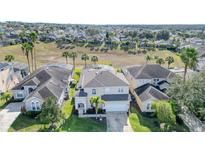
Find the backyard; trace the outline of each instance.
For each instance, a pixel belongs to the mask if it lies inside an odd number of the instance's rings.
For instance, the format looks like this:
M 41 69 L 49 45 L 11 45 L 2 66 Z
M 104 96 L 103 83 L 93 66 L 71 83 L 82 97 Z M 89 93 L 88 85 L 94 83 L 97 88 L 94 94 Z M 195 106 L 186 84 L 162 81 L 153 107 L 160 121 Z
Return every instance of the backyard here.
M 129 116 L 129 120 L 132 127 L 135 132 L 159 132 L 163 131 L 161 130 L 159 124 L 159 120 L 155 117 L 157 116 L 152 115 L 144 114 L 146 113 L 141 113 L 136 105 L 131 104 L 131 114 Z M 184 122 L 179 122 L 178 119 L 176 123 L 173 127 L 171 131 L 182 132 L 187 132 L 189 131 L 187 127 L 182 123 Z

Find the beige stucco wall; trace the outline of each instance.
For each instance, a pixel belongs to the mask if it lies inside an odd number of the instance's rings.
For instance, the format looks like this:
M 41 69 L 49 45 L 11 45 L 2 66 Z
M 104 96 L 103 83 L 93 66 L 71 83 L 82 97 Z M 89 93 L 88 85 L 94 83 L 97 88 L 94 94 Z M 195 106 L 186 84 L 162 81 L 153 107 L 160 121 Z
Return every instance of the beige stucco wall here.
M 0 92 L 5 92 L 13 88 L 16 84 L 20 82 L 21 79 L 19 75 L 18 77 L 18 74 L 13 72 L 13 69 L 9 68 L 11 67 L 7 67 L 2 71 L 0 71 Z
M 31 98 L 25 101 L 24 100 L 25 107 L 27 111 L 32 111 L 33 110 L 32 107 L 32 102 L 37 103 L 35 102 L 39 102 L 40 106 L 41 107 L 42 107 L 43 101 L 40 99 L 35 97 L 31 97 Z

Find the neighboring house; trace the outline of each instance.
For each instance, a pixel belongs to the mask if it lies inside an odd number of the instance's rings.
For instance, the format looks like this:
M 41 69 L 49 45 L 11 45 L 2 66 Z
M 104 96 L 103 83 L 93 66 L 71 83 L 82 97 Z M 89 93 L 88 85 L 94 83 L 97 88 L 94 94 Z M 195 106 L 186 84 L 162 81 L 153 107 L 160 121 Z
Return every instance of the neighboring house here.
M 184 75 L 184 68 L 173 68 L 175 69 L 170 69 L 170 71 L 181 77 L 185 76 Z M 190 69 L 187 69 L 186 78 L 187 79 L 191 79 L 192 76 L 197 73 L 197 72 Z
M 21 82 L 15 86 L 12 90 L 14 99 L 17 100 L 23 100 L 25 108 L 28 111 L 36 111 L 41 110 L 42 105 L 48 97 L 52 97 L 56 98 L 57 102 L 57 104 L 62 105 L 64 101 L 64 99 L 68 98 L 69 89 L 69 85 L 72 79 L 73 71 L 73 66 L 64 67 L 63 65 L 46 65 L 39 69 L 34 72 L 28 76 Z
M 118 73 L 114 70 L 102 68 L 98 69 L 94 69 L 92 68 L 90 69 L 84 69 L 80 78 L 80 80 L 78 86 L 79 90 L 77 94 L 76 93 L 75 104 L 75 108 L 78 112 L 80 114 L 87 113 L 85 112 L 89 109 L 93 108 L 95 107 L 91 105 L 90 101 L 91 97 L 95 96 L 99 96 L 105 101 L 105 105 L 102 105 L 101 108 L 106 110 L 106 112 L 113 111 L 115 111 L 128 112 L 129 108 L 130 97 L 129 96 L 129 84 L 122 73 Z
M 135 90 L 136 93 L 139 97 L 141 102 L 138 102 L 138 105 L 141 111 L 144 112 L 155 112 L 155 109 L 153 109 L 152 104 L 155 101 L 162 100 L 166 100 L 170 98 L 164 93 L 152 85 L 150 84 L 146 84 L 136 89 Z
M 135 95 L 140 99 L 137 99 L 137 103 L 139 107 L 142 112 L 152 112 L 156 111 L 152 109 L 152 104 L 154 101 L 161 100 L 165 100 L 169 98 L 164 92 L 169 88 L 169 85 L 171 80 L 175 75 L 174 73 L 167 69 L 157 64 L 148 64 L 144 65 L 138 65 L 126 67 L 122 69 L 123 72 L 126 78 L 129 82 L 131 86 L 130 86 L 134 91 Z
M 134 89 L 149 83 L 155 86 L 160 86 L 160 84 L 165 83 L 161 81 L 166 81 L 169 83 L 171 79 L 175 76 L 175 74 L 167 69 L 157 64 L 146 64 L 144 65 L 138 65 L 126 67 L 122 69 L 123 72 L 125 76 L 130 83 Z M 161 90 L 163 90 L 162 88 Z
M 26 64 L 18 63 L 13 63 L 1 62 L 0 65 L 0 93 L 3 93 L 11 89 L 18 83 L 22 80 L 23 80 L 24 77 L 28 75 L 28 66 Z M 20 65 L 24 66 L 25 67 L 20 67 Z

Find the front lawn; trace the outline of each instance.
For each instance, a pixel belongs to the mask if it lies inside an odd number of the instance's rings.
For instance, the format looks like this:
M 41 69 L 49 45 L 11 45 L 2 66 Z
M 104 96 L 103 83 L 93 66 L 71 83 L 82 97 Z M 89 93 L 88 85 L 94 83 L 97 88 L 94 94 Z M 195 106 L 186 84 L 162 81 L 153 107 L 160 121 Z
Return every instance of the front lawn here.
M 151 132 L 149 131 L 155 132 L 159 132 L 160 130 L 159 125 L 158 127 L 158 122 L 157 118 L 153 117 L 150 117 L 142 115 L 134 106 L 131 106 L 131 113 L 129 117 L 129 120 L 132 127 L 135 132 Z
M 41 131 L 39 132 L 48 131 L 49 126 L 48 125 L 40 124 L 42 123 L 38 120 L 25 115 L 21 114 L 15 121 L 11 126 L 9 129 L 9 132 L 36 132 Z
M 62 110 L 65 115 L 66 118 L 62 125 L 60 127 L 58 131 L 62 131 L 79 132 L 102 132 L 106 131 L 106 124 L 105 122 L 101 122 L 94 120 L 96 119 L 86 118 L 80 118 L 76 115 L 73 114 L 74 106 L 74 98 L 72 98 L 72 100 L 66 102 L 63 107 Z
M 147 131 L 156 132 L 161 132 L 159 124 L 159 120 L 154 116 L 148 116 L 141 113 L 140 112 L 136 107 L 132 105 L 131 108 L 131 113 L 129 117 L 129 120 L 132 127 L 135 132 L 149 132 Z M 171 131 L 182 132 L 187 132 L 189 131 L 187 127 L 182 123 L 184 122 L 178 123 L 178 120 L 176 124 L 177 125 L 174 125 Z
M 65 115 L 65 119 L 60 126 L 56 131 L 60 131 L 79 132 L 102 132 L 106 131 L 106 123 L 104 122 L 99 122 L 94 119 L 88 118 L 78 118 L 78 116 L 73 114 L 73 101 L 67 101 L 64 105 L 62 109 Z M 42 124 L 38 119 L 31 118 L 27 116 L 21 114 L 15 121 L 10 128 L 9 131 L 16 132 L 38 132 L 38 131 L 42 132 L 46 131 L 50 131 L 49 126 L 49 125 Z

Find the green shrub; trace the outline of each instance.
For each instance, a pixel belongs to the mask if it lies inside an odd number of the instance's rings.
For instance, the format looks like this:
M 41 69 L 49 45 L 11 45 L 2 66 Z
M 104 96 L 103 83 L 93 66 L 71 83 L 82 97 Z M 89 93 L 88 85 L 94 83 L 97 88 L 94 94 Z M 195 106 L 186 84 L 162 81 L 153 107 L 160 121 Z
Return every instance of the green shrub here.
M 136 113 L 131 113 L 129 117 L 129 120 L 133 130 L 136 132 L 150 132 L 150 129 L 141 125 L 138 117 Z
M 32 118 L 36 118 L 41 112 L 42 111 L 28 111 L 23 114 Z

